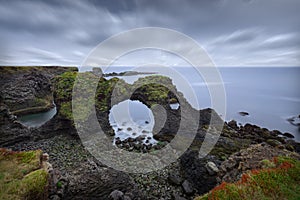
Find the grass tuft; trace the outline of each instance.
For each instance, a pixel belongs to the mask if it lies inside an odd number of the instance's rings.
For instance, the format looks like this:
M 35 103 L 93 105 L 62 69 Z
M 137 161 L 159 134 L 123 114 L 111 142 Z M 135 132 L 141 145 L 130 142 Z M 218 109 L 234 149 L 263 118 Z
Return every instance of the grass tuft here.
M 272 160 L 268 161 L 264 160 L 263 163 L 266 163 L 266 167 L 262 169 L 257 170 L 253 170 L 248 173 L 242 175 L 241 179 L 235 183 L 228 183 L 224 182 L 217 186 L 207 194 L 200 197 L 195 198 L 195 200 L 224 200 L 253 199 L 257 200 L 264 199 L 300 199 L 300 161 L 298 160 L 287 157 L 277 157 Z

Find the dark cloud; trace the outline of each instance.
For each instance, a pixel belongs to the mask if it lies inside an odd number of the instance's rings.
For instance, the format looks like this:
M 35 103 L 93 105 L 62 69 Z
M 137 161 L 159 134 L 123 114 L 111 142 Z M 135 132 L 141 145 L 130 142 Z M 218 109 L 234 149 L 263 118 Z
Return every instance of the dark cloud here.
M 275 63 L 285 63 L 289 59 L 293 61 L 292 65 L 300 65 L 299 59 L 295 59 L 295 55 L 299 55 L 300 49 L 300 24 L 299 17 L 300 1 L 294 0 L 283 1 L 279 0 L 268 1 L 264 0 L 198 0 L 130 0 L 126 1 L 108 0 L 73 1 L 69 0 L 62 1 L 58 0 L 48 1 L 30 0 L 16 0 L 14 1 L 0 1 L 0 45 L 1 49 L 0 56 L 0 64 L 15 63 L 29 64 L 30 59 L 34 63 L 46 64 L 52 61 L 56 63 L 70 64 L 73 59 L 73 64 L 79 64 L 84 56 L 100 42 L 114 34 L 134 28 L 153 26 L 175 29 L 192 37 L 205 47 L 212 58 L 218 65 L 237 65 L 250 63 L 265 64 L 268 59 L 263 59 L 274 56 L 279 59 Z M 251 60 L 256 62 L 249 62 L 249 56 L 253 56 Z M 32 49 L 39 50 L 39 52 L 33 52 Z M 274 64 L 273 60 L 270 64 Z M 58 57 L 52 55 L 59 55 Z

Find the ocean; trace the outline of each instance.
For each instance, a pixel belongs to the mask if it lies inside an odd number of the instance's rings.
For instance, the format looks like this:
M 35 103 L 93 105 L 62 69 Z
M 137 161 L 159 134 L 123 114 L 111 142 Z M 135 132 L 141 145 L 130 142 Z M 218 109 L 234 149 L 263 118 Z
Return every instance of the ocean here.
M 224 116 L 226 121 L 233 119 L 242 124 L 251 123 L 273 130 L 292 133 L 297 141 L 300 141 L 300 128 L 291 124 L 287 119 L 300 115 L 300 67 L 219 67 L 218 69 L 223 80 L 226 97 L 226 116 Z M 181 75 L 190 86 L 195 94 L 197 100 L 196 104 L 190 96 L 192 95 L 181 89 L 179 81 L 175 83 L 178 90 L 183 93 L 186 98 L 194 108 L 201 109 L 211 107 L 213 108 L 207 84 L 217 85 L 221 83 L 205 83 L 204 80 L 195 68 L 191 67 L 173 67 L 170 73 L 171 78 L 173 72 Z M 137 70 L 133 67 L 110 67 L 103 73 L 116 72 L 121 72 L 131 70 Z M 143 75 L 131 76 L 123 77 L 128 83 L 132 83 Z M 154 68 L 147 67 L 147 71 L 156 72 L 162 71 L 158 68 Z M 246 112 L 250 114 L 246 116 L 241 116 L 238 112 Z

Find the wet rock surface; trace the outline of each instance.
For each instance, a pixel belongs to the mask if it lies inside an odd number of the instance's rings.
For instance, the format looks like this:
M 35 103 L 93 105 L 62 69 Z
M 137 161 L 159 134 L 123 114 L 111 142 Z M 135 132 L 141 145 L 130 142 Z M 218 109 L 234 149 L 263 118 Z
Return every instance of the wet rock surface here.
M 290 118 L 289 118 L 286 120 L 292 124 L 292 125 L 300 127 L 300 115 L 296 116 L 294 116 Z
M 244 116 L 248 116 L 250 114 L 248 112 L 242 111 L 238 113 L 240 114 L 238 115 Z

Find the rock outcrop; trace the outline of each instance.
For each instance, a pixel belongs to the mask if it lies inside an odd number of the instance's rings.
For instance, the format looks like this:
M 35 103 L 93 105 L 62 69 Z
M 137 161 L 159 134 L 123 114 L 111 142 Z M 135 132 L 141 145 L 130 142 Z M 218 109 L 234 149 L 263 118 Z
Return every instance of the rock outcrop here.
M 51 80 L 54 76 L 67 71 L 73 71 L 78 69 L 76 68 L 50 67 L 0 67 L 0 95 L 3 101 L 9 108 L 11 112 L 17 115 L 21 115 L 40 112 L 48 110 L 53 107 L 53 89 L 52 85 Z
M 275 148 L 265 143 L 261 143 L 263 144 L 258 144 L 249 146 L 249 147 L 231 155 L 228 159 L 221 163 L 219 167 L 220 170 L 218 174 L 218 182 L 220 183 L 224 181 L 227 182 L 234 182 L 240 179 L 242 174 L 253 169 L 261 169 L 264 165 L 264 161 L 271 160 L 276 157 L 282 156 L 289 157 L 297 159 L 300 159 L 300 155 L 295 152 L 292 152 L 285 149 Z
M 28 128 L 27 128 L 18 122 L 16 121 L 17 117 L 11 113 L 7 105 L 6 105 L 0 100 L 0 147 L 5 147 L 11 145 L 28 140 L 31 138 L 31 133 Z

